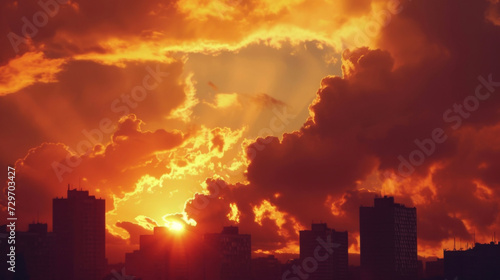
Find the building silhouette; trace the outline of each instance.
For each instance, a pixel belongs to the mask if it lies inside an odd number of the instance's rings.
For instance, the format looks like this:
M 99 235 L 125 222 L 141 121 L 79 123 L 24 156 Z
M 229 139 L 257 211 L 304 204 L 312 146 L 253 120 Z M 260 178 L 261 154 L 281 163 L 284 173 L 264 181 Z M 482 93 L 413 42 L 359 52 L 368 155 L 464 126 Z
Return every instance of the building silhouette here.
M 497 243 L 492 242 L 488 244 L 482 244 L 476 243 L 473 248 L 465 250 L 452 250 L 454 251 L 444 250 L 444 275 L 446 279 L 474 280 L 476 279 L 487 280 L 500 279 L 500 242 Z
M 203 264 L 202 237 L 197 234 L 189 231 L 185 231 L 180 234 L 174 233 L 165 227 L 155 227 L 152 235 L 140 235 L 140 249 L 126 254 L 125 265 L 127 275 L 136 276 L 136 279 L 147 280 L 165 279 L 202 280 L 204 275 Z
M 239 234 L 237 227 L 225 227 L 221 233 L 216 233 L 201 235 L 194 231 L 186 230 L 181 233 L 175 233 L 164 227 L 155 227 L 152 235 L 140 235 L 140 249 L 126 254 L 125 265 L 127 275 L 134 276 L 142 280 L 172 279 L 179 280 L 252 280 L 251 261 L 251 238 L 249 234 Z M 263 271 L 271 267 L 262 266 Z M 277 266 L 278 274 L 281 266 Z
M 425 269 L 425 279 L 430 280 L 440 280 L 444 279 L 444 259 L 440 258 L 438 258 L 438 259 L 434 261 L 430 261 L 426 262 Z
M 268 255 L 270 256 L 256 258 L 252 259 L 251 262 L 253 280 L 281 280 L 282 271 L 282 266 L 280 262 L 272 255 Z
M 56 261 L 58 266 L 57 271 L 57 279 L 64 280 L 98 280 L 102 279 L 106 265 L 105 252 L 105 199 L 96 199 L 95 196 L 89 196 L 89 192 L 75 189 L 70 190 L 68 186 L 67 198 L 57 198 L 53 199 L 53 232 L 56 236 L 55 247 L 57 257 Z
M 422 260 L 418 260 L 417 263 L 417 279 L 423 279 L 425 277 L 424 262 Z
M 304 268 L 305 260 L 315 259 L 317 265 L 311 272 L 307 271 L 307 280 L 337 280 L 352 279 L 371 280 L 413 280 L 424 278 L 422 262 L 417 261 L 416 208 L 409 208 L 395 202 L 393 197 L 375 198 L 373 207 L 360 207 L 361 268 L 353 269 L 349 276 L 348 265 L 348 233 L 328 228 L 325 223 L 311 224 L 311 230 L 300 231 L 300 258 L 282 265 L 274 256 L 251 259 L 251 235 L 240 234 L 237 226 L 224 227 L 221 233 L 199 234 L 194 228 L 180 232 L 173 232 L 164 227 L 155 227 L 152 235 L 140 235 L 140 249 L 126 255 L 126 277 L 134 276 L 139 280 L 159 280 L 163 279 L 184 280 L 282 280 L 284 273 L 299 267 Z M 6 262 L 1 263 L 0 279 L 47 280 L 100 280 L 104 278 L 106 265 L 105 252 L 105 201 L 89 195 L 88 191 L 67 189 L 67 198 L 53 198 L 53 233 L 47 231 L 47 224 L 31 223 L 27 232 L 16 231 L 16 273 L 7 273 Z M 428 280 L 456 279 L 465 280 L 500 280 L 500 242 L 485 244 L 476 243 L 474 247 L 466 250 L 444 250 L 444 258 L 426 263 L 425 276 Z M 5 255 L 9 247 L 7 243 L 8 233 L 7 225 L 0 225 L 0 251 Z M 318 239 L 335 245 L 328 254 Z M 107 273 L 106 279 L 114 279 L 116 275 Z M 295 279 L 297 275 L 292 275 L 289 279 Z
M 328 228 L 326 223 L 320 223 L 318 224 L 312 224 L 311 230 L 306 230 L 300 231 L 300 259 L 303 263 L 308 257 L 314 259 L 317 264 L 317 269 L 309 273 L 309 280 L 347 280 L 349 275 L 348 268 L 348 235 L 347 231 L 341 232 Z M 321 246 L 318 238 L 326 242 L 332 243 L 336 244 L 331 253 Z
M 395 203 L 393 197 L 384 196 L 383 198 L 375 198 L 374 203 L 374 207 L 360 207 L 360 226 L 361 280 L 413 280 L 417 279 L 418 272 L 417 253 L 417 229 L 416 208 L 408 208 L 403 205 Z
M 229 227 L 224 227 L 221 233 L 212 233 L 204 235 L 205 258 L 205 265 L 204 267 L 206 280 L 247 280 L 251 279 L 251 236 L 248 234 L 239 234 L 238 227 L 231 226 Z
M 7 263 L 1 262 L 0 267 L 2 270 L 0 273 L 0 279 L 19 279 L 42 280 L 54 280 L 56 267 L 54 250 L 55 242 L 55 237 L 53 233 L 47 232 L 47 224 L 41 223 L 31 223 L 27 232 L 16 231 L 16 243 L 14 244 L 16 249 L 16 273 L 7 272 Z M 0 240 L 0 250 L 2 255 L 7 254 L 10 245 L 5 240 Z M 7 236 L 7 230 L 6 226 L 0 226 L 0 235 Z
M 47 224 L 43 223 L 33 223 L 28 226 L 29 228 L 27 232 L 19 232 L 18 235 L 19 241 L 17 246 L 18 250 L 23 256 L 26 263 L 26 267 L 30 280 L 51 280 L 55 278 L 55 272 L 56 268 L 55 263 L 55 255 L 53 249 L 55 245 L 55 234 L 47 232 Z

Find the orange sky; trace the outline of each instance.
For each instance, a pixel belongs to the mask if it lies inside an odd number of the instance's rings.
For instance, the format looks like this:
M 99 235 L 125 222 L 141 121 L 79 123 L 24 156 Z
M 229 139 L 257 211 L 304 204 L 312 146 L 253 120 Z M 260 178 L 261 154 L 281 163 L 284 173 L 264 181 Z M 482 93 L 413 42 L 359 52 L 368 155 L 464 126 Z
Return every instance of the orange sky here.
M 1 165 L 16 165 L 20 222 L 23 227 L 37 218 L 51 226 L 51 198 L 65 196 L 67 183 L 106 199 L 107 253 L 110 262 L 123 261 L 124 253 L 138 248 L 138 235 L 150 233 L 154 226 L 186 224 L 217 233 L 223 225 L 235 224 L 252 235 L 254 252 L 297 253 L 298 231 L 308 227 L 311 220 L 324 220 L 333 228 L 350 232 L 351 253 L 359 252 L 358 207 L 371 204 L 376 193 L 394 195 L 398 202 L 417 207 L 420 256 L 441 256 L 443 248 L 451 248 L 453 236 L 470 243 L 475 231 L 477 241 L 487 242 L 499 228 L 500 180 L 498 173 L 500 148 L 498 98 L 499 66 L 494 64 L 500 44 L 499 5 L 498 0 L 472 1 L 324 0 L 303 1 L 239 0 L 117 1 L 47 1 L 47 5 L 6 0 L 0 3 L 0 84 Z M 436 129 L 446 136 L 410 174 L 402 174 L 400 156 L 408 161 L 421 142 L 432 138 Z M 1 207 L 5 209 L 5 197 L 0 198 Z M 454 104 L 466 109 L 462 115 Z

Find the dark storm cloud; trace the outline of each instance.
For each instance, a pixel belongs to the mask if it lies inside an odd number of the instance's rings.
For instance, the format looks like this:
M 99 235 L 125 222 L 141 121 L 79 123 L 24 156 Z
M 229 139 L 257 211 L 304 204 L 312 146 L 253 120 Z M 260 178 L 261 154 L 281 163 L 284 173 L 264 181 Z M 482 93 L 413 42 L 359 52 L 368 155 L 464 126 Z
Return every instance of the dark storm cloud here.
M 327 77 L 323 79 L 316 99 L 310 107 L 311 115 L 300 131 L 284 134 L 281 141 L 275 137 L 257 140 L 266 143 L 265 148 L 252 157 L 247 171 L 248 185 L 225 189 L 221 201 L 212 199 L 203 212 L 203 221 L 210 220 L 225 221 L 229 209 L 227 197 L 236 202 L 243 215 L 253 216 L 251 205 L 256 205 L 265 200 L 271 201 L 280 210 L 307 226 L 312 219 L 327 221 L 335 228 L 348 230 L 354 233 L 358 231 L 357 216 L 359 204 L 370 205 L 375 193 L 357 188 L 372 174 L 392 174 L 401 180 L 395 191 L 396 200 L 418 208 L 419 236 L 422 245 L 440 248 L 440 242 L 456 236 L 466 239 L 471 239 L 471 227 L 486 237 L 494 228 L 498 231 L 500 192 L 496 169 L 500 163 L 499 111 L 500 99 L 500 66 L 496 61 L 500 47 L 500 28 L 484 17 L 490 4 L 486 1 L 414 1 L 382 31 L 379 43 L 380 49 L 362 48 L 343 52 L 343 77 Z M 412 164 L 413 172 L 401 172 L 402 158 Z M 241 219 L 240 227 L 255 227 L 255 220 Z M 385 178 L 381 176 L 380 181 L 371 187 L 379 191 Z M 332 214 L 332 205 L 335 201 L 338 213 Z M 415 195 L 426 199 L 419 201 Z

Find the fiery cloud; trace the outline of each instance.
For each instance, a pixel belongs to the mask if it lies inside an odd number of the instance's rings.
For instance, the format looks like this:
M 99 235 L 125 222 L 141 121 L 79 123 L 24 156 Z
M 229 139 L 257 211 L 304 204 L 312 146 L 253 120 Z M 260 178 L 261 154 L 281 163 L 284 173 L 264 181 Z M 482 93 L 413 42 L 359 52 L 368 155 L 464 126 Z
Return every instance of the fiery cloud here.
M 378 44 L 386 50 L 361 48 L 343 52 L 343 77 L 324 77 L 315 100 L 310 107 L 311 115 L 300 131 L 284 134 L 282 139 L 273 137 L 258 140 L 248 147 L 253 149 L 259 141 L 266 142 L 265 149 L 252 155 L 247 171 L 248 185 L 244 186 L 240 198 L 247 201 L 265 201 L 259 206 L 254 206 L 255 223 L 261 225 L 267 205 L 279 213 L 287 213 L 301 224 L 308 224 L 312 218 L 320 219 L 352 233 L 351 243 L 356 241 L 358 206 L 370 205 L 374 195 L 381 193 L 395 195 L 397 200 L 419 209 L 419 244 L 422 254 L 438 254 L 454 235 L 470 242 L 474 231 L 486 241 L 490 231 L 497 229 L 499 204 L 496 177 L 492 173 L 497 146 L 497 99 L 492 96 L 483 102 L 470 101 L 459 108 L 470 108 L 462 116 L 446 113 L 467 100 L 474 100 L 478 86 L 486 97 L 488 89 L 493 95 L 499 84 L 495 75 L 500 69 L 490 61 L 496 52 L 483 41 L 477 41 L 477 51 L 458 43 L 459 38 L 480 34 L 485 38 L 498 38 L 499 29 L 484 21 L 484 10 L 488 5 L 474 5 L 475 9 L 465 10 L 458 5 L 420 1 L 392 20 L 400 24 L 392 24 L 382 31 Z M 432 153 L 416 166 L 410 176 L 401 172 L 400 156 L 407 158 L 415 150 L 422 146 L 423 140 Z M 475 19 L 473 25 L 478 29 L 473 34 L 463 30 L 449 34 L 447 27 L 462 17 Z M 444 26 L 440 16 L 422 21 L 424 10 L 445 8 L 453 5 L 453 12 Z M 440 136 L 446 135 L 446 140 L 428 144 L 436 127 Z M 471 55 L 475 58 L 474 68 L 466 67 Z M 253 222 L 242 219 L 240 223 L 242 228 Z M 416 31 L 407 37 L 400 35 L 409 31 L 405 27 Z M 232 194 L 238 196 L 238 189 L 228 188 Z M 356 251 L 357 244 L 352 243 L 351 251 Z M 411 51 L 404 47 L 412 44 Z
M 0 68 L 0 75 L 2 76 L 2 80 L 0 80 L 0 95 L 3 95 L 19 91 L 21 89 L 36 83 L 48 83 L 57 81 L 56 74 L 60 72 L 63 64 L 65 63 L 64 59 L 45 59 L 43 52 L 29 52 L 11 60 L 5 65 Z
M 426 256 L 439 255 L 454 236 L 470 241 L 474 231 L 478 241 L 485 242 L 492 231 L 499 231 L 499 115 L 500 67 L 495 61 L 500 44 L 498 1 L 380 1 L 376 0 L 338 1 L 221 1 L 180 0 L 176 1 L 72 1 L 47 10 L 36 2 L 11 0 L 0 3 L 0 33 L 17 35 L 0 36 L 0 106 L 2 130 L 1 163 L 15 165 L 19 187 L 18 200 L 26 202 L 20 211 L 25 225 L 39 214 L 42 221 L 50 222 L 51 198 L 63 196 L 68 182 L 107 199 L 107 245 L 116 261 L 120 250 L 137 247 L 138 236 L 150 232 L 155 225 L 194 226 L 204 232 L 218 232 L 223 225 L 238 224 L 242 232 L 252 233 L 253 252 L 297 253 L 298 232 L 312 221 L 322 220 L 337 230 L 349 230 L 350 251 L 359 252 L 358 206 L 371 204 L 375 194 L 395 195 L 397 201 L 418 208 L 419 253 Z M 202 56 L 225 60 L 230 52 L 237 66 L 215 62 Z M 33 15 L 47 12 L 47 23 L 36 24 Z M 313 89 L 301 87 L 314 77 L 318 76 Z M 258 63 L 251 59 L 269 51 Z

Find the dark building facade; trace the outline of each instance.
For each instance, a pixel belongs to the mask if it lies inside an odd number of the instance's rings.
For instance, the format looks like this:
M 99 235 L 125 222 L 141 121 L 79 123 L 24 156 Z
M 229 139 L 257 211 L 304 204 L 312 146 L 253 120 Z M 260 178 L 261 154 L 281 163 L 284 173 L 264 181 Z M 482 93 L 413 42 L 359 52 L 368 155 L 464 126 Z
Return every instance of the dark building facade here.
M 231 226 L 229 227 L 224 227 L 221 233 L 204 234 L 205 272 L 205 280 L 247 280 L 251 279 L 251 236 L 248 234 L 239 234 L 238 227 Z
M 347 280 L 349 275 L 348 268 L 348 235 L 347 231 L 341 232 L 328 228 L 326 223 L 322 223 L 318 224 L 312 224 L 311 230 L 306 230 L 300 231 L 300 259 L 304 265 L 307 258 L 314 258 L 309 260 L 317 265 L 317 269 L 309 273 L 309 280 Z M 319 238 L 324 241 L 336 244 L 331 253 L 327 251 L 323 248 L 318 240 Z
M 473 249 L 462 250 L 444 251 L 444 275 L 446 279 L 474 280 L 476 279 L 487 280 L 500 279 L 500 242 L 495 244 L 494 242 L 487 244 L 482 244 L 476 243 Z
M 361 264 L 361 280 L 415 280 L 418 276 L 417 243 L 417 229 L 416 208 L 409 208 L 400 204 L 394 203 L 394 198 L 385 196 L 381 198 L 375 198 L 374 207 L 360 207 L 360 242 Z
M 51 280 L 55 279 L 55 269 L 56 271 L 54 250 L 55 242 L 55 237 L 53 233 L 47 232 L 47 224 L 39 223 L 29 224 L 28 232 L 20 232 L 18 236 L 19 238 L 18 250 L 23 255 L 30 280 Z
M 270 256 L 256 258 L 251 261 L 252 268 L 252 272 L 253 280 L 282 280 L 281 274 L 282 275 L 281 271 L 282 267 L 281 263 L 272 255 L 268 255 Z
M 6 262 L 1 262 L 0 267 L 2 270 L 0 273 L 0 279 L 10 280 L 11 279 L 49 280 L 55 280 L 56 275 L 55 273 L 57 266 L 55 262 L 55 254 L 54 249 L 55 243 L 55 237 L 53 233 L 47 232 L 47 224 L 40 223 L 29 224 L 29 228 L 27 232 L 16 231 L 16 243 L 14 245 L 16 249 L 16 268 L 15 273 L 7 271 Z M 8 253 L 9 244 L 5 240 L 0 240 L 0 250 L 3 256 Z M 0 228 L 0 237 L 7 236 L 6 225 Z
M 425 269 L 425 276 L 427 280 L 440 280 L 444 279 L 444 259 L 438 258 L 438 259 L 434 261 L 430 261 L 426 262 Z
M 58 266 L 56 279 L 67 280 L 98 280 L 102 279 L 106 265 L 105 252 L 105 199 L 96 199 L 95 196 L 90 196 L 88 191 L 74 190 L 67 189 L 67 198 L 57 198 L 53 199 L 53 232 L 56 237 L 56 244 L 55 249 L 58 257 L 57 262 Z
M 193 232 L 185 231 L 180 234 L 172 233 L 167 227 L 155 227 L 152 235 L 140 235 L 140 249 L 126 255 L 125 267 L 127 275 L 134 276 L 138 279 L 145 280 L 169 279 L 196 280 L 204 280 L 202 243 L 201 236 Z

